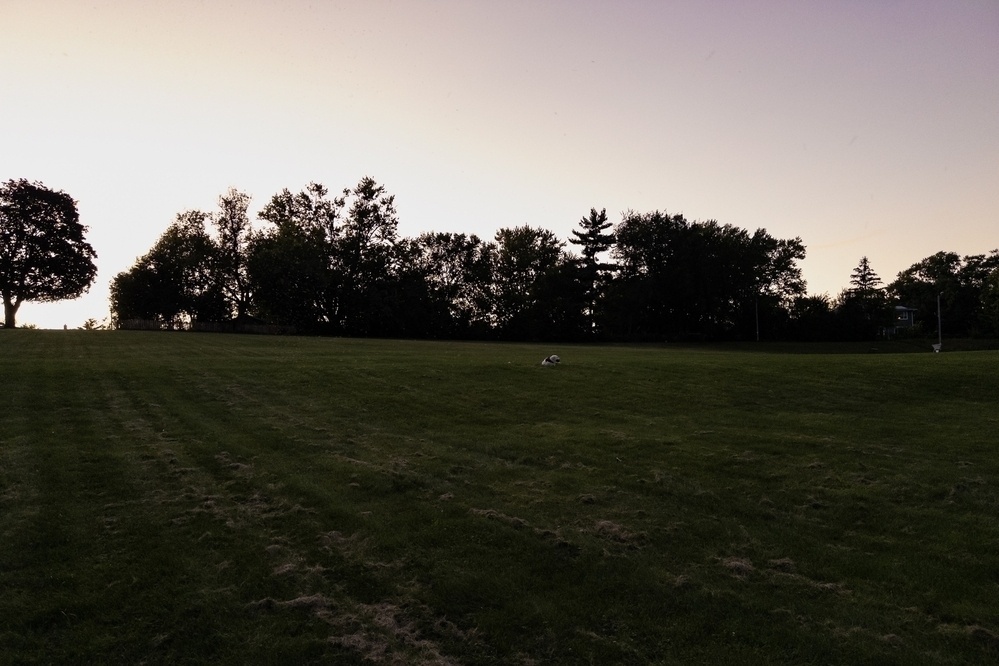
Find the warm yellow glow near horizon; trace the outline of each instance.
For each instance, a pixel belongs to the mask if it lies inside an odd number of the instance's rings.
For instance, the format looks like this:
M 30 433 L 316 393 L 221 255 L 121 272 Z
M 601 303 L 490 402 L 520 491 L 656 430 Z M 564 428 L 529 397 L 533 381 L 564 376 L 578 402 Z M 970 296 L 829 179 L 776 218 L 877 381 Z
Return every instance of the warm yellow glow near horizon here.
M 625 210 L 661 209 L 804 240 L 809 252 L 802 266 L 811 293 L 838 293 L 863 255 L 886 283 L 899 271 L 940 249 L 973 255 L 999 247 L 999 4 L 978 1 L 885 3 L 722 2 L 462 0 L 307 2 L 186 0 L 164 3 L 9 1 L 0 3 L 0 93 L 2 100 L 0 179 L 30 178 L 76 197 L 98 256 L 99 278 L 90 294 L 75 303 L 24 305 L 18 320 L 56 328 L 107 316 L 107 283 L 149 248 L 177 213 L 193 208 L 210 209 L 229 186 L 251 193 L 255 211 L 284 186 L 296 191 L 313 180 L 339 190 L 370 174 L 396 196 L 403 235 L 447 229 L 491 237 L 499 227 L 526 224 L 547 227 L 564 239 L 591 207 L 606 208 L 614 221 Z

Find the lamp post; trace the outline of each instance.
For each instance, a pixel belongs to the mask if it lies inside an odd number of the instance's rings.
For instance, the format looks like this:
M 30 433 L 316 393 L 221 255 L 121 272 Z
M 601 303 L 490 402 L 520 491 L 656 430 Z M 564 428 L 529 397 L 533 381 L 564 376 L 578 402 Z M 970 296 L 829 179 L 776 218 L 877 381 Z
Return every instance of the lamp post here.
M 758 305 L 759 297 L 758 293 L 755 300 L 755 323 L 756 341 L 759 342 L 760 340 L 759 315 L 759 303 Z
M 942 328 L 941 305 L 941 300 L 942 292 L 938 292 L 937 300 L 938 320 L 938 343 L 936 347 L 936 351 L 939 352 L 942 348 Z

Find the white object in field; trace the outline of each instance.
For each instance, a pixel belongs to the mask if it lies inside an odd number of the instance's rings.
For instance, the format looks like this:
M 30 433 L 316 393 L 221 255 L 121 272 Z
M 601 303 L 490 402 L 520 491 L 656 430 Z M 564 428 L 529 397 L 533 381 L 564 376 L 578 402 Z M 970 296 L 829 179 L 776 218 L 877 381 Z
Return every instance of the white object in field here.
M 553 367 L 560 363 L 560 357 L 557 355 L 552 355 L 547 357 L 542 361 L 541 365 L 547 367 Z

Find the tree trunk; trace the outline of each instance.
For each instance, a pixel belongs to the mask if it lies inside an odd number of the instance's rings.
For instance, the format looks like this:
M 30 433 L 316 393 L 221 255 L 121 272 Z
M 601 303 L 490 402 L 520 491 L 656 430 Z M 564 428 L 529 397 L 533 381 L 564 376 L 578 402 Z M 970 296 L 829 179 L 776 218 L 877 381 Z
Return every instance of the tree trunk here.
M 21 302 L 14 303 L 6 294 L 3 299 L 4 307 L 4 313 L 5 319 L 3 327 L 6 328 L 15 328 L 16 323 L 15 321 L 16 313 Z

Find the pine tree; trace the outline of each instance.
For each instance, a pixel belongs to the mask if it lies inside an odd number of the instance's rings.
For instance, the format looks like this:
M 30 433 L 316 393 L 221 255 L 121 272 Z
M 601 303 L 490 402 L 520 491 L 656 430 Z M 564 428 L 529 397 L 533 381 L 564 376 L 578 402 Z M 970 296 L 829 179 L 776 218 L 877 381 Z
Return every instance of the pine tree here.
M 607 221 L 606 209 L 602 209 L 599 213 L 592 207 L 589 216 L 581 219 L 578 226 L 583 230 L 571 230 L 573 238 L 569 240 L 570 243 L 581 246 L 581 252 L 586 263 L 593 265 L 597 264 L 596 259 L 597 255 L 608 250 L 614 242 L 614 234 L 604 232 L 613 225 Z
M 586 314 L 592 332 L 596 327 L 596 312 L 603 289 L 605 278 L 611 266 L 598 260 L 598 255 L 610 249 L 614 242 L 615 237 L 613 232 L 606 232 L 612 225 L 607 219 L 606 209 L 602 209 L 599 213 L 592 207 L 589 216 L 581 219 L 578 226 L 581 230 L 572 230 L 569 242 L 580 246 L 583 259 L 580 268 L 587 306 Z
M 867 298 L 875 295 L 883 290 L 881 286 L 882 282 L 878 275 L 874 272 L 870 265 L 868 258 L 863 256 L 859 264 L 853 271 L 850 278 L 850 282 L 853 294 L 862 298 Z
M 854 334 L 864 339 L 872 339 L 878 336 L 881 330 L 892 323 L 892 311 L 888 301 L 886 292 L 879 277 L 871 267 L 868 259 L 865 255 L 851 274 L 850 280 L 851 288 L 843 291 L 838 308 L 839 314 L 848 327 L 854 329 Z

